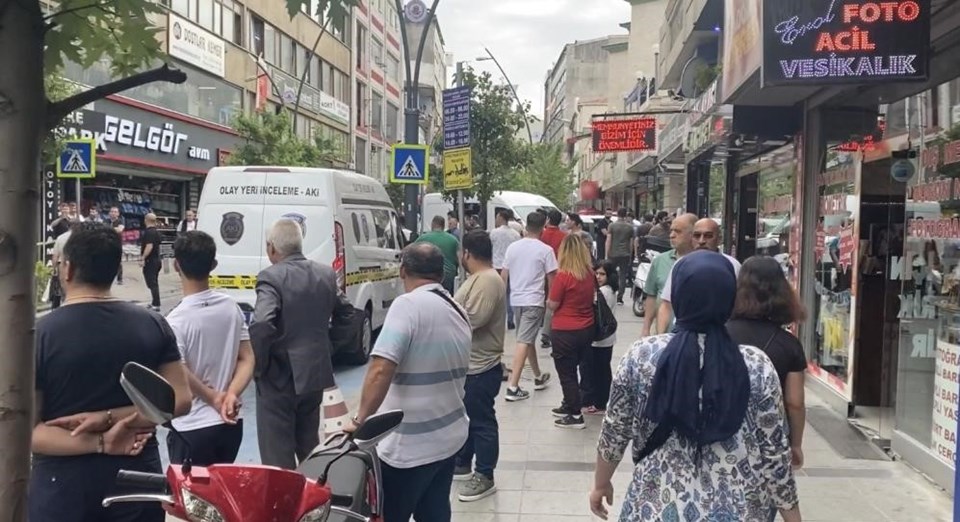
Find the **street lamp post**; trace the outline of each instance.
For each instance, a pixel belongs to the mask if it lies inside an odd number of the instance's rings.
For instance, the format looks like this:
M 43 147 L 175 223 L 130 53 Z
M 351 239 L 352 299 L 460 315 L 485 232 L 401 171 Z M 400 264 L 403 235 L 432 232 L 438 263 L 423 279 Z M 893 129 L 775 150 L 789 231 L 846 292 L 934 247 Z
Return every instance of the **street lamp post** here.
M 528 134 L 529 141 L 531 145 L 534 143 L 533 134 L 527 114 L 522 101 L 518 95 L 516 89 L 503 68 L 499 62 L 488 48 L 484 46 L 484 50 L 488 55 L 485 57 L 478 57 L 476 61 L 493 61 L 506 81 L 512 92 L 518 104 L 520 112 L 523 116 Z
M 402 0 L 394 0 L 399 18 L 402 46 L 405 64 L 406 79 L 404 83 L 405 101 L 405 114 L 404 144 L 419 144 L 419 119 L 420 115 L 419 98 L 419 80 L 421 63 L 426 42 L 434 20 L 439 0 L 433 0 L 432 4 L 427 13 L 424 26 L 416 52 L 415 66 L 411 69 L 411 49 L 407 31 L 407 21 Z M 420 199 L 421 189 L 420 185 L 407 184 L 404 189 L 404 215 L 406 223 L 418 232 L 422 229 L 420 222 Z

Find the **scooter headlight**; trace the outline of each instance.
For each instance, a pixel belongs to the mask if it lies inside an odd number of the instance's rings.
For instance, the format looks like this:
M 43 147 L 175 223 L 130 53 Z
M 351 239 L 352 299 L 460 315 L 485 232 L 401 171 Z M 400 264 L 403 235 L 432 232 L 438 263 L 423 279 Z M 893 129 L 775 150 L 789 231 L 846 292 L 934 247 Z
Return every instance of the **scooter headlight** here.
M 329 501 L 321 506 L 308 512 L 300 518 L 298 522 L 325 522 L 327 519 L 330 513 L 331 502 Z
M 191 522 L 225 522 L 224 516 L 219 512 L 215 506 L 182 487 L 181 492 L 183 500 L 184 509 Z

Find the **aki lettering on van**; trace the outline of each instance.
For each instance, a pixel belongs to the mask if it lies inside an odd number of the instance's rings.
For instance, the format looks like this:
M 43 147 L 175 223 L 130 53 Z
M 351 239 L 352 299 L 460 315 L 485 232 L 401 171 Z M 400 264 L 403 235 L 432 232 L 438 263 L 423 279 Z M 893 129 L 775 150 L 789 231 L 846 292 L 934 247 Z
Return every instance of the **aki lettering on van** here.
M 221 186 L 219 189 L 219 195 L 243 195 L 247 196 L 264 195 L 271 196 L 320 197 L 320 188 L 316 187 L 309 187 L 303 188 L 296 186 L 280 186 L 272 185 L 268 186 L 248 185 L 237 185 L 233 186 Z

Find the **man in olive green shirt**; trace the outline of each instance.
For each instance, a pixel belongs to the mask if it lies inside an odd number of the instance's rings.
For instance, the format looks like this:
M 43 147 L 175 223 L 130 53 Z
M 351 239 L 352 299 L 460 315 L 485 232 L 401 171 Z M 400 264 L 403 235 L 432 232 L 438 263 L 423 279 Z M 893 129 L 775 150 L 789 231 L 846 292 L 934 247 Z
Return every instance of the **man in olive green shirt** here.
M 503 355 L 506 324 L 506 285 L 492 265 L 493 248 L 489 232 L 474 229 L 463 236 L 463 264 L 470 276 L 459 289 L 454 299 L 467 313 L 472 329 L 472 342 L 463 401 L 470 421 L 467 440 L 456 458 L 454 477 L 468 481 L 459 488 L 458 497 L 463 503 L 478 500 L 495 493 L 494 471 L 497 465 L 499 448 L 499 430 L 495 409 L 495 401 L 500 389 L 503 371 L 501 361 Z
M 431 231 L 419 237 L 416 242 L 422 242 L 435 245 L 442 253 L 444 260 L 444 277 L 442 285 L 452 296 L 454 292 L 455 281 L 458 272 L 459 260 L 459 243 L 457 238 L 453 235 L 445 231 L 446 220 L 441 216 L 435 216 L 432 220 Z
M 641 336 L 645 337 L 651 335 L 651 328 L 654 324 L 659 306 L 660 295 L 677 259 L 693 251 L 694 247 L 692 232 L 698 216 L 691 214 L 684 214 L 673 220 L 670 229 L 670 242 L 674 248 L 657 256 L 653 261 L 644 286 L 645 301 L 644 306 L 645 311 Z M 667 332 L 655 332 L 661 334 Z

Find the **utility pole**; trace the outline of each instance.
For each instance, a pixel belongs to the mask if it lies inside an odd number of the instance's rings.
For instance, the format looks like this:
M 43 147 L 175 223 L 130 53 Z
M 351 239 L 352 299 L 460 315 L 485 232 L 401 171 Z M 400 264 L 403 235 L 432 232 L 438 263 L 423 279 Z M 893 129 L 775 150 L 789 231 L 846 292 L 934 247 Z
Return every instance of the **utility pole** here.
M 407 31 L 407 17 L 401 0 L 395 0 L 396 9 L 399 17 L 402 45 L 405 64 L 406 78 L 404 84 L 405 99 L 404 120 L 404 144 L 419 144 L 419 123 L 420 115 L 419 84 L 420 68 L 426 41 L 431 30 L 439 0 L 434 0 L 427 13 L 416 54 L 413 68 L 411 64 L 411 49 Z M 420 199 L 421 189 L 420 185 L 405 185 L 403 213 L 406 221 L 418 234 L 422 229 L 420 211 Z M 412 0 L 418 2 L 422 5 L 422 0 Z
M 463 240 L 465 233 L 465 208 L 464 193 L 462 189 L 457 190 L 458 211 L 458 215 L 460 234 L 460 250 L 463 251 Z M 455 87 L 459 88 L 463 86 L 463 62 L 459 60 L 456 64 L 455 83 Z M 465 279 L 466 273 L 464 268 L 461 263 L 459 274 L 459 279 L 458 284 L 462 284 Z
M 533 133 L 530 124 L 529 118 L 523 103 L 518 94 L 514 85 L 499 62 L 490 50 L 486 46 L 483 50 L 487 53 L 487 57 L 478 57 L 476 61 L 493 61 L 496 66 L 504 78 L 510 88 L 513 95 L 518 104 L 518 108 L 523 116 L 530 144 L 534 145 Z

